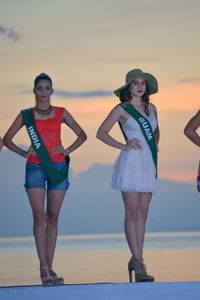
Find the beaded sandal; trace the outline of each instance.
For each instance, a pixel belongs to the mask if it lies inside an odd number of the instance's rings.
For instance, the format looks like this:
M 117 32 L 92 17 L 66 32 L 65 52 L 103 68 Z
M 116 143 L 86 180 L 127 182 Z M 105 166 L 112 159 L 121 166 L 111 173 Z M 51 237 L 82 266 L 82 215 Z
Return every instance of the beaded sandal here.
M 42 266 L 44 267 L 40 267 L 40 276 L 42 284 L 44 287 L 53 286 L 54 284 L 54 280 L 52 274 L 51 276 L 49 270 L 48 266 Z M 43 274 L 46 273 L 45 275 Z
M 63 285 L 64 283 L 64 279 L 62 277 L 58 277 L 54 270 L 51 268 L 49 268 L 49 270 L 53 279 L 54 283 L 53 285 L 60 286 L 58 285 Z

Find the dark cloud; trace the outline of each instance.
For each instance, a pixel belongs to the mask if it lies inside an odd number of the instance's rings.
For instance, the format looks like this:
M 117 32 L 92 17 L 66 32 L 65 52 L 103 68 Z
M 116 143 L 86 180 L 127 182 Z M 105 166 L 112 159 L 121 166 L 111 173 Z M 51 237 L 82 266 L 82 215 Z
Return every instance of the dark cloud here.
M 12 28 L 6 28 L 0 25 L 0 35 L 2 35 L 11 40 L 14 42 L 16 42 L 20 39 L 20 35 L 13 29 L 15 28 L 10 27 Z
M 177 80 L 181 83 L 191 83 L 200 81 L 200 77 L 190 77 L 192 78 L 187 77 L 189 78 L 184 78 Z
M 33 93 L 33 91 L 28 89 L 24 89 L 26 90 L 22 90 L 21 93 L 24 94 L 29 94 Z
M 59 90 L 55 90 L 54 94 L 62 98 L 83 98 L 100 97 L 104 97 L 112 95 L 112 92 L 109 91 L 97 90 L 82 92 L 74 92 Z
M 60 90 L 54 90 L 54 94 L 59 97 L 62 98 L 66 99 L 71 98 L 84 98 L 101 97 L 105 97 L 113 95 L 111 91 L 97 90 L 82 92 L 75 92 Z M 24 94 L 28 94 L 33 92 L 30 90 L 22 90 L 23 95 Z

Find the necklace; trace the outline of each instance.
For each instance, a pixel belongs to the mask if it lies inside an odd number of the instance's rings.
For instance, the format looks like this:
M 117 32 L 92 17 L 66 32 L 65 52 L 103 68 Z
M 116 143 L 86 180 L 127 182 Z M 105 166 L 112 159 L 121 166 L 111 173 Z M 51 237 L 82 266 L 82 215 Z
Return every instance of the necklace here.
M 46 115 L 50 114 L 53 110 L 53 106 L 51 104 L 48 109 L 44 110 L 39 109 L 36 105 L 35 107 L 35 111 L 40 114 L 45 115 Z
M 134 104 L 134 106 L 141 107 L 145 106 L 144 105 L 140 104 Z
M 144 109 L 144 105 L 142 104 L 133 104 L 134 107 L 138 107 L 139 108 Z

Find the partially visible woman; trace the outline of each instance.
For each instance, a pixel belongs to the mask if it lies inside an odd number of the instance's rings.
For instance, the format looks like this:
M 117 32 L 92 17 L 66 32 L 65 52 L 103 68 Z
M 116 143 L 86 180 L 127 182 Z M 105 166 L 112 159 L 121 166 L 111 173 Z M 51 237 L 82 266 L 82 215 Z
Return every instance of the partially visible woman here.
M 43 73 L 35 78 L 33 91 L 35 95 L 36 103 L 35 107 L 20 112 L 4 137 L 4 144 L 11 150 L 28 159 L 26 165 L 25 187 L 33 213 L 33 229 L 37 251 L 40 263 L 40 275 L 43 286 L 60 285 L 64 283 L 64 279 L 60 277 L 53 271 L 52 266 L 57 237 L 57 228 L 60 209 L 63 202 L 66 191 L 69 185 L 68 178 L 68 155 L 78 148 L 87 138 L 84 131 L 65 108 L 61 107 L 52 106 L 50 102 L 50 98 L 53 93 L 52 82 L 51 78 L 47 74 Z M 31 140 L 31 145 L 28 151 L 23 150 L 13 143 L 13 138 L 25 124 Z M 62 145 L 60 136 L 61 126 L 61 122 L 70 127 L 77 137 L 73 144 L 69 146 L 65 149 Z M 44 206 L 46 190 L 47 190 L 47 206 L 45 210 Z
M 198 133 L 196 132 L 197 130 L 200 126 L 200 109 L 189 121 L 184 129 L 184 134 L 196 145 L 200 147 L 200 137 Z
M 99 128 L 97 134 L 97 138 L 110 146 L 121 150 L 114 167 L 113 178 L 112 176 L 111 187 L 121 191 L 125 209 L 125 234 L 132 256 L 128 264 L 129 276 L 130 282 L 132 282 L 132 271 L 135 270 L 135 281 L 140 282 L 154 281 L 153 276 L 148 275 L 146 269 L 143 259 L 143 248 L 145 232 L 145 226 L 150 202 L 152 195 L 157 192 L 156 176 L 157 164 L 157 149 L 159 138 L 159 131 L 157 119 L 157 113 L 155 105 L 149 102 L 149 95 L 156 93 L 158 90 L 157 80 L 154 76 L 139 69 L 135 69 L 127 72 L 125 85 L 113 92 L 120 98 L 121 104 L 116 105 Z M 121 143 L 110 136 L 109 132 L 116 122 L 119 122 L 120 127 L 126 140 L 125 144 Z
M 184 133 L 193 143 L 199 147 L 200 147 L 200 137 L 198 133 L 196 132 L 197 130 L 200 126 L 200 109 L 189 121 L 184 129 Z M 200 162 L 199 160 L 199 165 L 197 179 L 197 189 L 200 193 Z
M 3 142 L 1 138 L 0 136 L 0 152 L 3 147 Z

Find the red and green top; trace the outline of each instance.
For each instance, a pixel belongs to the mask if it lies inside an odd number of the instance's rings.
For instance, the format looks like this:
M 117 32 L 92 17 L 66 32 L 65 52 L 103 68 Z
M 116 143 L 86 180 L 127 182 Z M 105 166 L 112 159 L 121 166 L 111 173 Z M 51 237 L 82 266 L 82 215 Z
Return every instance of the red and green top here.
M 53 154 L 52 151 L 53 147 L 58 146 L 56 145 L 61 145 L 61 139 L 60 135 L 61 131 L 61 120 L 65 109 L 62 107 L 54 107 L 54 117 L 50 118 L 46 120 L 39 120 L 35 118 L 35 110 L 33 107 L 33 113 L 36 127 L 44 144 L 50 155 L 54 163 L 60 162 L 65 160 L 65 158 L 63 154 Z M 40 162 L 37 156 L 31 155 L 30 155 L 27 161 L 33 163 L 40 163 Z

